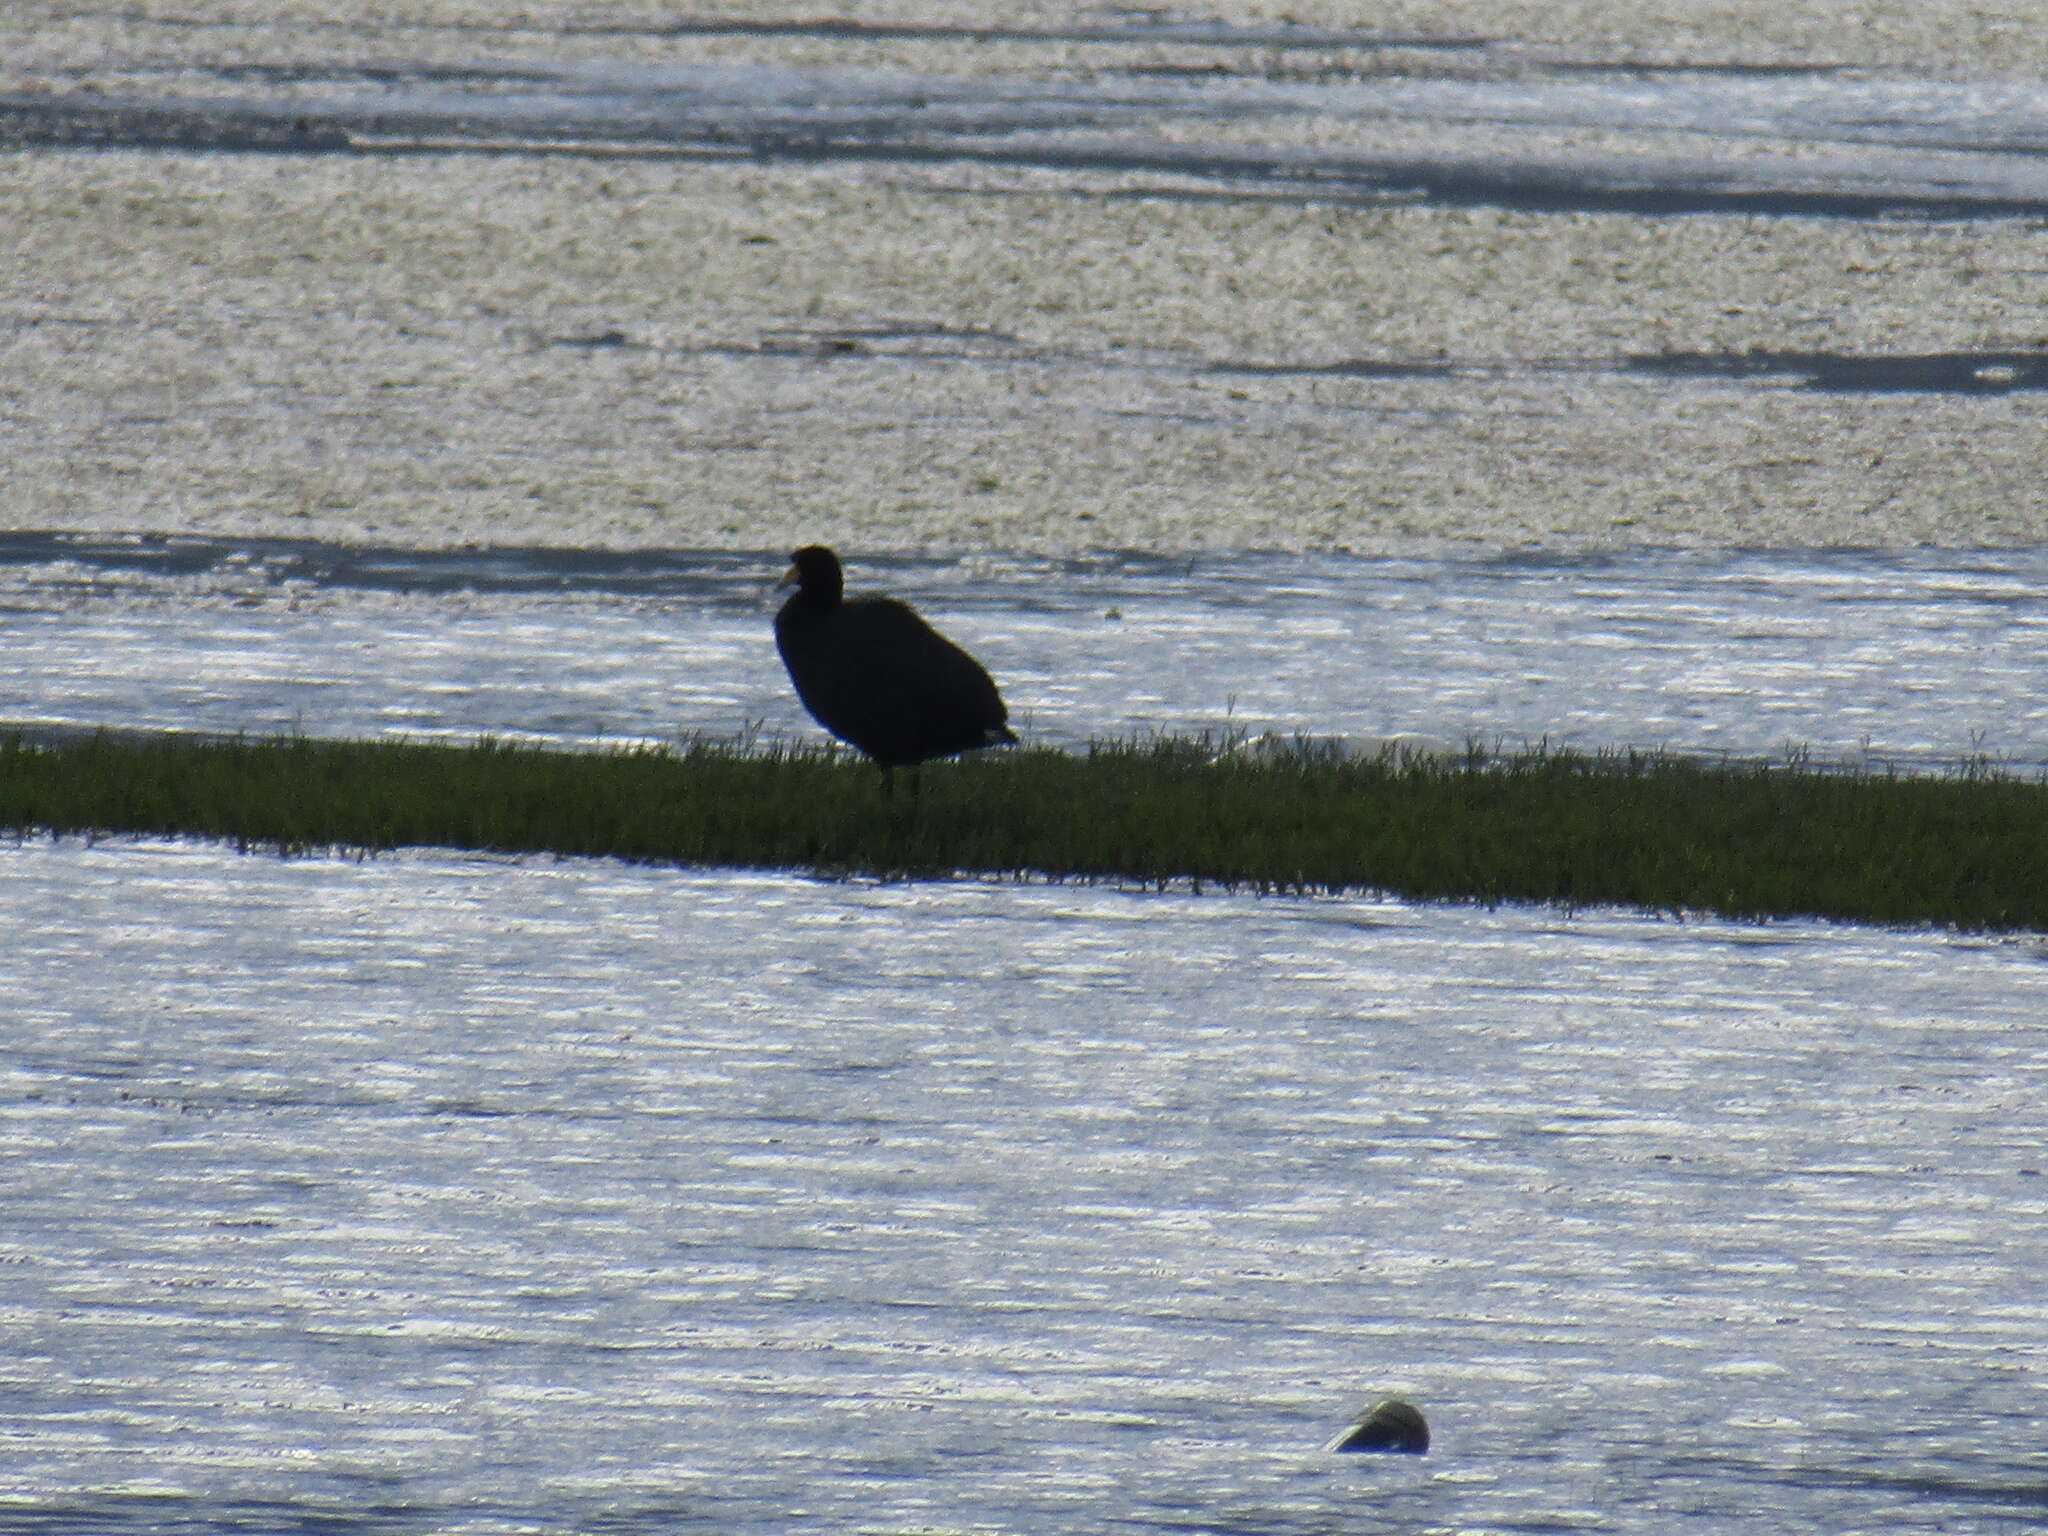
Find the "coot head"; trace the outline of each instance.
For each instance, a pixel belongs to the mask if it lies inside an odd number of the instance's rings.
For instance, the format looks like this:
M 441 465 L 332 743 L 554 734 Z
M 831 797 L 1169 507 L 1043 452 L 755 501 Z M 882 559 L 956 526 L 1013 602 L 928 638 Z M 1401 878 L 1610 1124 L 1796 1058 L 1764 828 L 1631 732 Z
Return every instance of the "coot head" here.
M 791 556 L 791 565 L 777 587 L 796 586 L 804 596 L 814 601 L 830 604 L 837 601 L 843 593 L 844 579 L 840 561 L 833 549 L 820 545 L 809 545 L 794 551 Z

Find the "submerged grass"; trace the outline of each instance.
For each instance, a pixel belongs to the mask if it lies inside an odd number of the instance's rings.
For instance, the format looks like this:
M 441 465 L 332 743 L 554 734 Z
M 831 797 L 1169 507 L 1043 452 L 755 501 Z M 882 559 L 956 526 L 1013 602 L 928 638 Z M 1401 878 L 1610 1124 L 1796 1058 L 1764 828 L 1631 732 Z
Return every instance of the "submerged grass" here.
M 1544 754 L 1408 764 L 1224 755 L 1189 741 L 1098 745 L 1083 756 L 1032 749 L 925 767 L 921 794 L 885 800 L 870 766 L 829 750 L 700 742 L 673 748 L 580 753 L 490 741 L 465 745 L 307 740 L 219 740 L 108 733 L 59 742 L 0 737 L 0 825 L 20 832 L 185 834 L 286 851 L 423 845 L 891 876 L 979 872 L 1296 891 L 1374 890 L 1414 898 L 1589 904 L 2048 930 L 2048 785 L 1981 772 L 1936 779 L 1846 774 L 1793 765 L 1707 764 L 1649 756 Z

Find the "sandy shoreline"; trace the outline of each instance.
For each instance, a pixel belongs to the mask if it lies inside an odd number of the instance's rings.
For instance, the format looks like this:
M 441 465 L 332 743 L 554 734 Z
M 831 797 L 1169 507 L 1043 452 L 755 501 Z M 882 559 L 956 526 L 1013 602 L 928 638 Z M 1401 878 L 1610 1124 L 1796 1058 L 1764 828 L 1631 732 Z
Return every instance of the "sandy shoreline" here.
M 1783 351 L 1900 355 L 2048 347 L 2047 247 L 2034 220 L 1943 222 L 1704 215 L 1670 218 L 1224 195 L 1157 176 L 1121 178 L 945 163 L 803 163 L 698 154 L 203 154 L 41 147 L 0 152 L 0 248 L 6 249 L 0 431 L 10 465 L 0 519 L 15 528 L 261 533 L 353 541 L 762 547 L 820 538 L 854 547 L 1479 549 L 1635 545 L 2029 545 L 2048 537 L 2039 393 L 1821 391 L 1796 378 L 1671 378 L 1646 365 L 1659 357 Z M 216 6 L 204 28 L 48 6 L 20 39 L 7 89 L 66 90 L 191 71 L 194 59 L 599 53 L 684 62 L 835 57 L 966 70 L 992 55 L 941 43 L 548 34 L 570 12 L 493 18 L 481 42 L 476 7 L 399 10 L 341 40 L 317 7 L 294 6 L 295 29 Z M 1788 61 L 1846 56 L 1875 67 L 2023 70 L 2040 44 L 1979 7 L 1937 29 L 1897 6 L 1884 25 L 1813 30 L 1769 7 L 1666 7 L 1666 18 L 1571 12 L 1550 47 Z M 1374 12 L 1375 26 L 1486 31 L 1486 15 L 1411 7 Z M 1355 25 L 1351 13 L 1311 6 L 1300 21 Z

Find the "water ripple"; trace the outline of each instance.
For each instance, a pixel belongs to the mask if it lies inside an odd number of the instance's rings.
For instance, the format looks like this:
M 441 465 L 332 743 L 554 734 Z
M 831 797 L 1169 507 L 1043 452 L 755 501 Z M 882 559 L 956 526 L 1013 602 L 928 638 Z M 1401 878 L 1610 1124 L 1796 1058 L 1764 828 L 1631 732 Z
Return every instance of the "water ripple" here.
M 1336 556 L 858 561 L 852 580 L 909 595 L 992 666 L 1028 739 L 1064 747 L 1137 733 L 1263 731 L 1372 738 L 1409 733 L 1489 746 L 1625 747 L 1771 756 L 1793 751 L 1871 767 L 1940 771 L 1980 755 L 2030 773 L 2048 765 L 2048 556 L 2039 551 L 1647 553 L 1591 559 L 1375 560 Z M 767 630 L 780 555 L 473 550 L 423 553 L 267 541 L 115 540 L 15 534 L 0 547 L 0 720 L 348 736 L 505 736 L 572 743 L 742 733 L 815 738 L 783 679 Z
M 1995 1530 L 2035 1505 L 2039 1241 L 2048 970 L 2030 944 L 1782 923 L 1767 927 L 1324 900 L 1180 897 L 983 883 L 902 887 L 446 855 L 289 861 L 176 844 L 21 845 L 0 854 L 0 1004 L 17 1023 L 0 1049 L 0 1144 L 13 1153 L 0 1311 L 19 1341 L 0 1391 L 11 1451 L 0 1529 L 496 1529 L 1115 1528 L 1304 1532 L 1348 1528 L 1363 1497 L 1394 1527 L 1680 1529 L 1698 1508 L 1751 1529 Z M 1439 1441 L 1427 1463 L 1391 1468 L 1316 1453 L 1362 1395 L 1393 1388 L 1427 1403 Z

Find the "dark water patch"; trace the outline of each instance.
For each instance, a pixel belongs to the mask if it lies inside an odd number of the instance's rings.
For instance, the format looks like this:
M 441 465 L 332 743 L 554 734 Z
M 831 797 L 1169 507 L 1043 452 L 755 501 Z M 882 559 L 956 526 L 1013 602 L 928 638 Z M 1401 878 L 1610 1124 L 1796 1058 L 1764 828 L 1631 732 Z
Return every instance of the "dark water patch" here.
M 1630 82 L 1693 78 L 1769 82 L 1823 79 L 1851 73 L 1857 66 L 1832 62 L 1708 61 L 1620 59 L 1517 58 L 1512 75 L 1540 83 L 1546 75 Z M 1164 61 L 1118 65 L 1116 73 L 1136 78 L 1218 82 L 1231 81 L 1285 82 L 1313 85 L 1413 80 L 1417 72 L 1405 59 L 1372 64 L 1355 61 L 1292 63 L 1276 58 L 1253 61 L 1211 59 L 1204 62 Z
M 1044 353 L 1027 347 L 1017 338 L 995 331 L 909 323 L 767 331 L 753 344 L 729 342 L 670 347 L 654 340 L 643 339 L 617 327 L 585 333 L 547 337 L 547 345 L 584 352 L 651 351 L 675 356 L 781 358 L 826 361 L 854 358 L 934 362 L 1010 360 L 1020 356 L 1043 357 Z
M 1089 176 L 1170 176 L 1245 197 L 1499 207 L 1531 212 L 1612 212 L 1652 217 L 1707 213 L 1856 218 L 1980 219 L 2048 216 L 2042 104 L 2026 92 L 1876 96 L 1659 86 L 1648 103 L 1618 86 L 1529 88 L 1425 81 L 1207 88 L 1192 82 L 984 77 L 765 68 L 655 69 L 605 64 L 528 70 L 454 69 L 438 80 L 408 66 L 287 66 L 291 81 L 330 80 L 333 96 L 123 98 L 93 93 L 0 97 L 0 145 L 147 148 L 192 152 L 553 155 L 653 158 L 742 155 L 770 161 L 983 166 Z M 1499 149 L 1392 155 L 1157 137 L 1157 123 L 1301 119 L 1427 123 L 1500 137 Z M 1530 136 L 1589 126 L 1665 145 L 1672 133 L 1863 145 L 1853 156 L 1823 163 L 1735 154 L 1660 157 L 1627 151 L 1566 157 L 1515 152 Z M 1977 150 L 1968 166 L 1927 150 Z
M 309 1507 L 317 1502 L 199 1497 L 182 1488 L 167 1487 L 130 1492 L 118 1489 L 80 1491 L 74 1495 L 23 1499 L 0 1511 L 0 1536 L 43 1536 L 56 1529 L 82 1536 L 125 1536 L 139 1532 L 160 1536 L 373 1536 L 377 1533 L 405 1536 L 445 1529 L 446 1512 L 428 1503 L 337 1502 L 327 1508 Z M 348 1482 L 346 1473 L 334 1475 L 337 1482 Z
M 1243 205 L 1264 203 L 1291 206 L 1368 207 L 1379 208 L 1422 201 L 1420 197 L 1386 193 L 1354 195 L 1310 194 L 1288 189 L 1262 189 L 1235 185 L 1227 189 L 1168 183 L 1135 184 L 1126 181 L 1109 188 L 1077 187 L 1067 190 L 1066 196 L 1111 202 L 1224 203 Z M 959 186 L 944 189 L 966 195 L 997 197 L 1044 195 L 1043 191 Z
M 1022 345 L 1017 336 L 993 328 L 952 326 L 939 323 L 903 320 L 887 320 L 873 325 L 830 328 L 829 335 L 834 338 L 877 342 L 933 340 Z M 808 332 L 776 332 L 770 336 L 796 335 L 807 336 Z
M 1663 1464 L 1668 1473 L 1714 1481 L 1735 1478 L 1749 1487 L 1792 1494 L 1822 1492 L 1859 1504 L 1872 1515 L 1893 1513 L 1920 1529 L 1919 1521 L 1935 1522 L 1945 1510 L 1960 1520 L 1988 1512 L 2009 1518 L 2036 1520 L 2048 1505 L 2048 1480 L 2041 1467 L 2018 1459 L 1992 1463 L 1977 1461 L 1958 1447 L 1945 1456 L 1925 1448 L 1917 1455 L 1909 1444 L 1892 1464 L 1873 1459 L 1831 1463 L 1820 1461 L 1794 1466 L 1761 1462 L 1742 1456 L 1675 1456 Z
M 665 593 L 713 602 L 757 602 L 761 589 L 781 571 L 775 557 L 759 552 L 648 550 L 613 551 L 580 547 L 498 546 L 427 550 L 403 546 L 333 544 L 310 540 L 169 535 L 111 535 L 8 531 L 0 534 L 0 568 L 71 567 L 80 583 L 105 588 L 107 577 L 132 576 L 178 580 L 214 576 L 271 587 L 302 583 L 331 588 L 413 593 L 610 591 L 625 594 Z
M 1537 67 L 1546 73 L 1604 76 L 1619 75 L 1641 78 L 1700 77 L 1766 81 L 1815 79 L 1850 74 L 1860 67 L 1846 62 L 1815 61 L 1713 60 L 1653 59 L 1623 57 L 1611 59 L 1544 58 Z
M 1631 356 L 1626 362 L 1633 371 L 1668 378 L 1796 379 L 1807 389 L 1843 393 L 1901 393 L 1922 392 L 1985 395 L 2048 388 L 2048 350 L 2000 350 L 1881 354 L 1847 354 L 1822 351 L 1755 349 L 1736 352 L 1676 351 Z
M 1866 1467 L 1837 1469 L 1810 1467 L 1777 1475 L 1786 1482 L 1809 1488 L 1831 1488 L 1846 1491 L 1887 1492 L 1966 1505 L 1991 1505 L 2038 1520 L 2041 1511 L 2048 1510 L 2048 1479 L 2039 1468 L 2006 1468 L 2007 1476 L 1978 1476 L 1932 1467 L 1915 1470 Z
M 1807 390 L 1847 394 L 1922 393 L 1997 395 L 2048 388 L 2048 350 L 1998 350 L 1884 354 L 1849 354 L 1821 351 L 1751 349 L 1734 352 L 1682 351 L 1629 355 L 1618 359 L 1574 358 L 1508 362 L 1468 359 L 1352 358 L 1322 363 L 1222 360 L 1211 362 L 1204 371 L 1225 377 L 1383 380 L 1565 375 L 1579 375 L 1614 370 L 1674 381 L 1713 379 L 1795 382 Z
M 610 329 L 602 332 L 576 336 L 560 336 L 549 338 L 550 345 L 573 349 L 593 351 L 635 349 L 646 350 L 649 344 L 636 341 L 623 331 L 616 329 Z
M 1003 151 L 980 148 L 944 150 L 895 145 L 883 156 L 907 161 L 960 159 L 1078 171 L 1173 174 L 1289 190 L 1303 200 L 1416 201 L 1449 207 L 1492 207 L 1536 213 L 1604 212 L 1653 217 L 1730 212 L 1760 216 L 1870 219 L 1900 216 L 1942 221 L 2048 215 L 2048 185 L 2025 195 L 1918 188 L 1902 182 L 1869 190 L 1797 180 L 1789 173 L 1774 184 L 1763 167 L 1729 161 L 1546 160 L 1503 157 L 1329 155 L 1285 150 L 1223 150 L 1161 145 L 1119 151 L 1019 145 Z M 775 151 L 801 158 L 840 158 L 841 146 L 782 146 Z
M 1473 371 L 1473 365 L 1447 361 L 1424 361 L 1391 359 L 1347 359 L 1323 364 L 1273 363 L 1224 361 L 1210 364 L 1206 371 L 1216 375 L 1242 377 L 1330 377 L 1386 380 L 1420 378 L 1448 378 Z
M 207 74 L 223 80 L 260 82 L 267 84 L 365 84 L 386 87 L 405 87 L 428 84 L 500 87 L 508 83 L 531 85 L 552 85 L 560 82 L 561 69 L 547 66 L 522 67 L 512 63 L 453 65 L 409 61 L 384 64 L 361 62 L 276 63 L 231 61 L 204 66 Z
M 1249 25 L 1218 21 L 1174 21 L 1156 15 L 1124 22 L 1039 27 L 868 22 L 833 16 L 779 20 L 691 16 L 653 25 L 579 24 L 562 28 L 566 33 L 641 36 L 732 36 L 812 39 L 855 42 L 900 41 L 991 43 L 1175 44 L 1207 47 L 1282 50 L 1399 49 L 1468 52 L 1496 47 L 1501 39 L 1456 34 L 1383 32 L 1369 29 L 1327 28 L 1292 23 Z
M 0 148 L 142 149 L 218 153 L 346 153 L 356 148 L 350 134 L 333 122 L 281 109 L 250 111 L 162 102 L 17 95 L 0 98 Z
M 133 577 L 179 582 L 210 576 L 259 589 L 304 584 L 321 588 L 429 595 L 456 593 L 573 593 L 633 596 L 660 594 L 756 610 L 787 564 L 788 551 L 657 547 L 614 550 L 588 546 L 475 545 L 436 549 L 402 545 L 344 544 L 286 537 L 84 533 L 0 530 L 0 569 L 39 583 L 51 576 L 80 596 L 97 590 L 111 597 Z M 1223 596 L 1241 579 L 1244 557 L 1104 551 L 1015 563 L 984 571 L 988 586 L 968 585 L 948 595 L 949 605 L 988 599 L 1047 613 L 1095 606 L 1093 594 L 1076 594 L 1072 584 L 1130 580 L 1146 585 L 1191 577 L 1201 569 L 1206 591 Z M 942 572 L 964 568 L 957 558 L 884 556 L 862 559 L 866 580 L 901 580 L 912 571 Z M 1263 569 L 1268 562 L 1252 555 L 1249 569 Z
M 959 361 L 1014 356 L 1025 345 L 1016 337 L 996 330 L 914 322 L 887 322 L 876 325 L 766 331 L 754 347 L 712 346 L 701 350 L 739 355 L 826 359 L 850 357 L 890 357 L 929 361 Z
M 1357 156 L 1156 144 L 1126 149 L 1075 147 L 1049 141 L 1015 140 L 1003 146 L 759 133 L 707 136 L 706 146 L 727 145 L 761 159 L 819 163 L 863 160 L 911 165 L 970 164 L 1079 173 L 1168 174 L 1240 184 L 1255 196 L 1290 194 L 1301 202 L 1408 202 L 1537 213 L 1605 212 L 1653 218 L 1717 213 L 1777 217 L 1958 221 L 2048 217 L 2048 184 L 2024 194 L 1917 187 L 1901 180 L 1869 190 L 1798 181 L 1790 172 L 1775 186 L 1767 169 L 1752 162 L 1547 161 L 1492 157 Z M 494 152 L 562 152 L 562 145 L 479 145 Z M 437 142 L 418 146 L 439 153 L 464 146 Z M 362 142 L 360 152 L 377 152 L 380 146 Z
M 580 20 L 543 28 L 518 21 L 423 21 L 400 17 L 379 18 L 378 29 L 386 33 L 439 33 L 468 36 L 546 33 L 558 36 L 656 38 L 708 36 L 802 39 L 859 43 L 900 41 L 945 43 L 1137 45 L 1253 49 L 1270 52 L 1402 49 L 1470 53 L 1512 44 L 1513 39 L 1470 34 L 1322 27 L 1298 23 L 1247 24 L 1208 20 L 1175 21 L 1148 10 L 1131 10 L 1127 20 L 1039 27 L 867 21 L 832 15 L 783 19 L 689 16 L 654 22 Z M 127 19 L 164 29 L 235 30 L 241 24 L 202 16 L 138 15 Z M 297 32 L 341 32 L 355 38 L 364 30 L 361 21 L 302 16 L 292 21 Z

